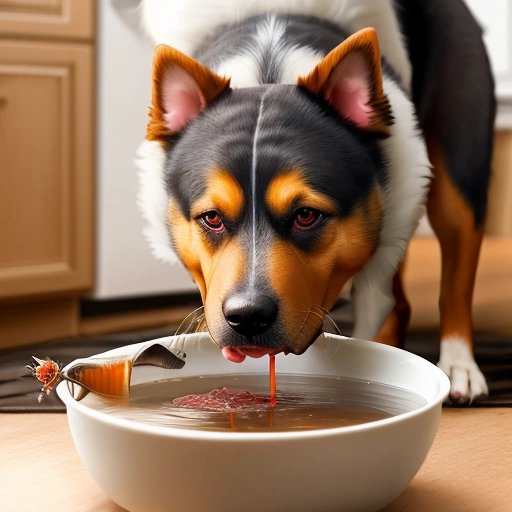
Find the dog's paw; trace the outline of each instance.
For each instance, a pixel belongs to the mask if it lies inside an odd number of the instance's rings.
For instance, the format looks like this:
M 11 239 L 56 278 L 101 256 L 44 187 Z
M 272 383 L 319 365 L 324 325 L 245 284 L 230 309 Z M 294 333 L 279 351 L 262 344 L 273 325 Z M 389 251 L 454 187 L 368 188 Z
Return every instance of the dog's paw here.
M 472 352 L 466 343 L 460 339 L 454 338 L 443 339 L 441 343 L 440 359 L 438 365 L 449 377 L 451 384 L 449 400 L 454 403 L 465 403 L 473 401 L 475 398 L 488 395 L 488 387 L 484 376 L 475 361 Z

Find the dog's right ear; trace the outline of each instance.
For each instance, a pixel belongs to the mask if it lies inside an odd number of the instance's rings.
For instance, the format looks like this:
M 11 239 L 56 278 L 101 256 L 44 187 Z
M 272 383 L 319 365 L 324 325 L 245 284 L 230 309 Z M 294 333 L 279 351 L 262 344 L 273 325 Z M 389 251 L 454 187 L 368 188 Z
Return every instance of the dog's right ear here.
M 152 104 L 150 108 L 146 139 L 158 141 L 180 131 L 203 111 L 207 104 L 229 87 L 229 79 L 219 76 L 200 63 L 171 47 L 164 45 L 159 45 L 155 51 L 153 63 Z

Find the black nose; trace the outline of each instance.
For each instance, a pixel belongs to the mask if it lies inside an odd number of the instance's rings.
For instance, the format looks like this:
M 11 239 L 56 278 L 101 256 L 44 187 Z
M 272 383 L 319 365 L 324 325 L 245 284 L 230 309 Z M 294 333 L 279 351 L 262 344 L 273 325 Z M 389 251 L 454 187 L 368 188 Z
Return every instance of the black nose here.
M 278 308 L 276 303 L 269 295 L 249 293 L 240 293 L 231 296 L 223 303 L 223 313 L 228 323 L 235 332 L 245 336 L 255 336 L 261 334 L 270 328 L 277 315 Z

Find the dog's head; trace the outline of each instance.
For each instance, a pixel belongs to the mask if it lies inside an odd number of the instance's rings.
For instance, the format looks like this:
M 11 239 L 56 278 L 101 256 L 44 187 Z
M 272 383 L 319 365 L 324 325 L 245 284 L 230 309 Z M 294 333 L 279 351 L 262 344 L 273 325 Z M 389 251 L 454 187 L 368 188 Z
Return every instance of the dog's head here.
M 382 89 L 380 58 L 375 32 L 369 28 L 351 37 L 325 57 L 309 75 L 298 78 L 297 85 L 266 85 L 244 89 L 230 89 L 229 80 L 219 77 L 201 64 L 166 46 L 157 47 L 154 63 L 153 94 L 147 138 L 159 141 L 166 151 L 165 182 L 168 197 L 167 220 L 173 247 L 196 281 L 203 299 L 208 330 L 227 358 L 238 361 L 249 355 L 255 356 L 281 351 L 302 353 L 317 336 L 325 313 L 334 303 L 343 285 L 366 264 L 378 245 L 383 208 L 381 194 L 387 172 L 376 140 L 386 134 L 392 121 L 389 106 Z

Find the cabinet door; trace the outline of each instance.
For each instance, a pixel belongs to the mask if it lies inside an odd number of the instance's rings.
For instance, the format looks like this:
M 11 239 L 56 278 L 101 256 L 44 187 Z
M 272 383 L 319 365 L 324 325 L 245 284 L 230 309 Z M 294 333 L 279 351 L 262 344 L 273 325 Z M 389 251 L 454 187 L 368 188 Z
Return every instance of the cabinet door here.
M 84 45 L 17 42 L 0 40 L 0 298 L 44 294 L 89 288 L 92 283 L 92 80 L 92 50 Z
M 94 12 L 95 4 L 94 0 L 0 0 L 0 35 L 11 35 L 76 38 L 92 38 L 94 29 Z

